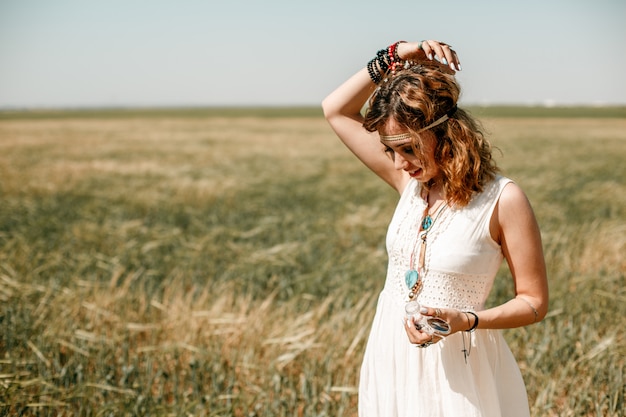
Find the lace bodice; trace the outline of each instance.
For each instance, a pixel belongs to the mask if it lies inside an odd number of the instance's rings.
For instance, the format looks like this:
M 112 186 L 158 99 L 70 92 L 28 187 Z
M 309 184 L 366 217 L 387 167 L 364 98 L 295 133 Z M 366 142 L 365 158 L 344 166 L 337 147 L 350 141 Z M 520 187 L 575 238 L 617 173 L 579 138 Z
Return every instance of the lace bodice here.
M 476 195 L 467 206 L 459 209 L 447 207 L 443 210 L 428 233 L 425 258 L 425 273 L 423 277 L 423 285 L 417 299 L 423 305 L 455 308 L 465 310 L 478 310 L 482 309 L 493 284 L 494 279 L 503 258 L 501 248 L 491 237 L 489 229 L 490 217 L 503 189 L 511 180 L 498 176 L 495 180 L 486 185 L 484 192 Z M 408 291 L 404 278 L 406 272 L 409 268 L 412 252 L 416 252 L 413 256 L 418 260 L 420 247 L 417 243 L 419 231 L 419 224 L 426 203 L 420 196 L 420 183 L 412 179 L 403 192 L 389 227 L 386 240 L 389 259 L 387 275 L 384 291 L 389 292 L 397 303 L 403 306 L 408 299 Z

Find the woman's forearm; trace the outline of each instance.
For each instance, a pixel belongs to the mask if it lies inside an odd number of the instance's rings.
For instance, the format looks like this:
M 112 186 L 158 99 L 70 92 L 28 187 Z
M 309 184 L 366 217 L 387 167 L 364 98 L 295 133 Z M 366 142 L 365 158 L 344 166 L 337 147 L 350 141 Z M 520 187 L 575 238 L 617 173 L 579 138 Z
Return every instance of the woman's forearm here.
M 365 67 L 364 67 L 341 85 L 323 100 L 322 105 L 325 117 L 332 123 L 333 119 L 339 116 L 348 117 L 354 120 L 361 120 L 361 111 L 365 103 L 374 90 L 376 86 L 371 80 Z
M 518 296 L 505 303 L 482 311 L 476 312 L 479 318 L 479 323 L 478 328 L 483 329 L 505 329 L 521 327 L 541 321 L 545 317 L 547 310 L 547 303 L 540 300 L 536 300 L 526 296 Z

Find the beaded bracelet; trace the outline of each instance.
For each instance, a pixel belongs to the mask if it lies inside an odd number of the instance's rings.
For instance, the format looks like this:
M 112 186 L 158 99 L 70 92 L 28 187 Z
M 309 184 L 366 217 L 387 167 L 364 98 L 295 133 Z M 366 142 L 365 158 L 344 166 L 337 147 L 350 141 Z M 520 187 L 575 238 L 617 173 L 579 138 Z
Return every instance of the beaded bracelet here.
M 404 41 L 398 41 L 388 47 L 388 48 L 379 50 L 374 58 L 367 63 L 367 70 L 371 80 L 375 84 L 379 84 L 383 79 L 384 75 L 386 75 L 390 69 L 394 75 L 398 66 L 402 65 L 402 61 L 398 54 L 397 49 L 398 44 L 406 42 Z
M 376 66 L 377 57 L 372 59 L 367 64 L 367 70 L 370 77 L 370 78 L 374 84 L 379 84 L 382 79 L 382 77 L 375 66 Z
M 374 84 L 379 84 L 382 80 L 384 75 L 388 72 L 390 64 L 387 57 L 389 53 L 389 48 L 381 49 L 382 50 L 377 51 L 376 55 L 373 59 L 368 62 L 367 67 L 368 73 L 371 79 Z
M 378 84 L 382 81 L 383 77 L 380 73 L 386 74 L 388 70 L 389 66 L 385 59 L 387 52 L 388 51 L 384 49 L 380 49 L 377 53 L 376 57 L 369 61 L 367 67 L 369 75 L 371 79 L 374 84 Z
M 401 64 L 401 59 L 398 54 L 397 49 L 397 48 L 400 43 L 404 43 L 407 41 L 399 41 L 389 46 L 388 51 L 390 65 L 392 72 L 395 72 L 397 65 Z
M 386 61 L 387 53 L 388 55 L 388 50 L 386 49 L 382 49 L 377 52 L 377 61 L 382 72 L 386 73 L 389 67 L 389 63 Z

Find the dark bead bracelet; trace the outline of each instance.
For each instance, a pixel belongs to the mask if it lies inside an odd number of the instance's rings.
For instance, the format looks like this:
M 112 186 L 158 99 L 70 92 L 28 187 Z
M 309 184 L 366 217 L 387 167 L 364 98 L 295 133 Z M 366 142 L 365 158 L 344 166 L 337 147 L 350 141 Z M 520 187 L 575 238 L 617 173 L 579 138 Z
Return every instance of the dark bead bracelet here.
M 379 84 L 382 79 L 382 78 L 380 74 L 376 68 L 376 58 L 375 58 L 371 60 L 370 60 L 367 65 L 367 70 L 369 75 L 371 79 L 374 84 Z
M 388 49 L 382 49 L 377 52 L 377 60 L 380 68 L 383 73 L 386 73 L 389 67 L 389 63 L 387 61 L 388 53 Z

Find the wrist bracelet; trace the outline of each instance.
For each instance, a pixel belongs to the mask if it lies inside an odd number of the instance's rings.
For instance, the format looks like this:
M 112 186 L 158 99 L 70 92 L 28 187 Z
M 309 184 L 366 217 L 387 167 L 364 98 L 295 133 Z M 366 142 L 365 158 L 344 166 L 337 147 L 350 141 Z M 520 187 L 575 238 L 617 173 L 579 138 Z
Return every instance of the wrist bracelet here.
M 394 75 L 397 68 L 402 65 L 402 61 L 397 52 L 397 45 L 406 41 L 398 41 L 386 48 L 378 51 L 377 52 L 375 57 L 367 63 L 367 70 L 370 78 L 374 84 L 379 84 L 383 79 L 390 70 Z
M 370 78 L 374 84 L 379 84 L 382 79 L 382 78 L 376 67 L 376 58 L 370 60 L 367 65 L 367 70 L 370 77 Z
M 468 330 L 465 331 L 467 331 L 472 327 L 471 324 L 470 317 L 469 319 L 469 314 L 466 312 L 464 311 L 461 313 L 465 314 L 467 322 L 468 322 Z
M 387 58 L 388 50 L 386 49 L 382 49 L 377 52 L 377 59 L 380 69 L 383 73 L 386 73 L 389 67 L 389 63 L 387 62 Z
M 471 311 L 467 311 L 463 313 L 470 314 L 472 314 L 475 318 L 475 320 L 474 325 L 469 328 L 466 332 L 472 332 L 477 328 L 479 321 L 477 314 Z
M 397 48 L 400 43 L 404 43 L 407 41 L 397 41 L 388 48 L 389 55 L 389 59 L 392 64 L 393 68 L 391 69 L 395 69 L 396 65 L 400 63 L 401 59 L 398 54 L 397 49 Z

